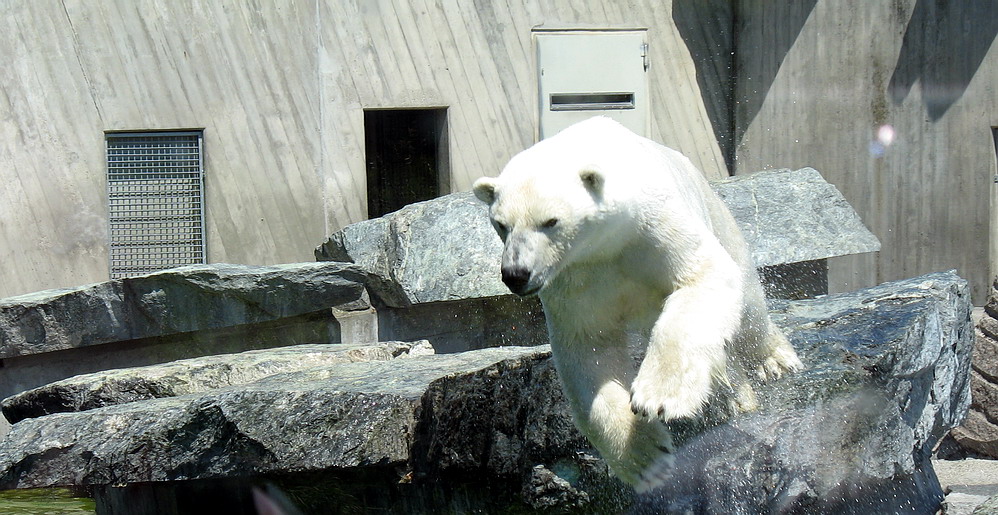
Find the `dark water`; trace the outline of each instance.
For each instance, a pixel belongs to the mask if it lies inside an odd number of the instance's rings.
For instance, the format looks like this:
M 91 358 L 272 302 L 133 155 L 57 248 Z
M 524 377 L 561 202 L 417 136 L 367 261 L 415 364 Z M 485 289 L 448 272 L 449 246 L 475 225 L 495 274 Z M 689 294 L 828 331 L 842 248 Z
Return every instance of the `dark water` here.
M 32 490 L 20 490 L 0 491 L 0 515 L 93 515 L 95 511 L 95 505 L 93 499 L 81 497 L 76 497 L 72 491 L 67 489 L 36 489 Z

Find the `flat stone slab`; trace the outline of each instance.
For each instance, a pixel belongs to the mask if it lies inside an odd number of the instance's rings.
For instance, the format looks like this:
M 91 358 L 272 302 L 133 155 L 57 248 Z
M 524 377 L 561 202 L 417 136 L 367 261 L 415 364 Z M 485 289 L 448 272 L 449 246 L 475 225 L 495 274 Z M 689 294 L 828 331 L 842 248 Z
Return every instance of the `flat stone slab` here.
M 975 507 L 971 514 L 975 515 L 998 515 L 998 495 L 993 495 L 979 505 Z M 946 511 L 945 514 L 949 515 L 950 512 Z
M 446 392 L 446 384 L 457 376 L 480 385 L 483 375 L 496 379 L 504 370 L 529 368 L 533 361 L 548 359 L 548 349 L 512 347 L 457 354 L 415 357 L 403 360 L 344 363 L 271 376 L 257 382 L 205 393 L 122 404 L 80 412 L 56 414 L 19 421 L 0 447 L 0 488 L 36 487 L 47 484 L 104 485 L 138 482 L 214 478 L 283 471 L 304 471 L 330 468 L 401 465 L 409 461 L 419 431 L 432 431 L 433 417 L 453 417 L 455 413 L 427 413 L 424 397 Z M 489 439 L 491 432 L 477 436 Z
M 364 282 L 367 275 L 358 267 L 341 263 L 305 263 L 288 265 L 260 266 L 220 264 L 188 266 L 142 276 L 109 281 L 71 289 L 49 290 L 0 300 L 0 359 L 107 343 L 270 321 L 338 306 L 362 308 L 368 306 Z
M 959 485 L 998 485 L 998 460 L 968 458 L 959 460 L 933 460 L 934 468 L 943 487 Z
M 998 511 L 998 484 L 990 485 L 954 485 L 946 489 L 946 495 L 940 513 L 944 515 L 995 515 Z
M 353 261 L 377 278 L 374 288 L 381 300 L 391 307 L 407 307 L 414 304 L 507 295 L 510 291 L 501 283 L 499 269 L 502 245 L 488 219 L 487 206 L 467 191 L 407 206 L 383 217 L 352 224 L 333 234 L 315 253 L 318 261 Z M 815 169 L 806 168 L 799 170 L 774 170 L 736 177 L 712 183 L 714 188 L 726 203 L 745 234 L 757 266 L 773 266 L 879 250 L 879 240 L 864 227 L 858 216 L 834 186 L 826 182 Z
M 959 428 L 953 429 L 952 436 L 960 446 L 981 455 L 993 457 L 998 457 L 998 393 L 998 280 L 993 283 L 986 305 L 980 310 L 975 332 L 976 338 L 972 366 L 971 388 L 973 401 L 967 417 Z M 996 476 L 994 483 L 998 483 L 998 476 Z
M 414 342 L 384 342 L 373 344 L 324 344 L 302 345 L 180 360 L 158 365 L 125 368 L 80 375 L 29 390 L 7 398 L 0 403 L 4 415 L 10 423 L 60 412 L 84 411 L 101 407 L 155 398 L 170 397 L 214 390 L 234 385 L 249 383 L 274 374 L 291 372 L 319 366 L 364 361 L 383 361 L 414 355 L 433 354 L 433 349 L 427 341 Z
M 337 473 L 332 494 L 371 507 L 409 506 L 432 512 L 435 500 L 465 492 L 460 505 L 469 511 L 517 504 L 616 514 L 629 506 L 635 513 L 764 513 L 786 511 L 878 513 L 887 512 L 935 513 L 943 496 L 928 459 L 937 440 L 962 417 L 968 408 L 971 335 L 969 291 L 966 282 L 952 273 L 934 274 L 849 294 L 774 303 L 774 319 L 783 326 L 808 369 L 757 390 L 762 409 L 706 430 L 685 423 L 671 426 L 683 438 L 673 479 L 649 495 L 635 497 L 609 476 L 572 424 L 547 347 L 508 347 L 386 361 L 324 365 L 209 392 L 121 404 L 73 413 L 60 413 L 20 421 L 0 444 L 0 489 L 82 484 L 100 489 L 112 485 L 313 472 Z
M 942 515 L 971 515 L 980 506 L 990 500 L 992 508 L 990 512 L 984 509 L 980 512 L 989 514 L 998 512 L 998 460 L 986 459 L 967 458 L 956 460 L 934 459 L 932 464 L 940 483 L 946 493 L 942 511 Z
M 736 176 L 712 183 L 713 188 L 727 205 L 737 222 L 751 250 L 754 261 L 758 267 L 786 264 L 875 251 L 880 250 L 880 242 L 864 225 L 858 215 L 833 184 L 828 184 L 814 168 L 804 168 L 794 171 L 787 169 L 765 171 Z

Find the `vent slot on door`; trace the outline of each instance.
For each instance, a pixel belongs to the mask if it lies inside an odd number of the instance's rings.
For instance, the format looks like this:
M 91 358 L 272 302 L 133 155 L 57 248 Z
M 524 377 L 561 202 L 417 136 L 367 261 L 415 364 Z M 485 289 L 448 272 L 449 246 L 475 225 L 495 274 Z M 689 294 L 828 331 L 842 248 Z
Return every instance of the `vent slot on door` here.
M 559 93 L 550 95 L 550 111 L 577 111 L 600 110 L 626 110 L 635 108 L 634 93 L 630 92 L 617 92 L 613 93 Z

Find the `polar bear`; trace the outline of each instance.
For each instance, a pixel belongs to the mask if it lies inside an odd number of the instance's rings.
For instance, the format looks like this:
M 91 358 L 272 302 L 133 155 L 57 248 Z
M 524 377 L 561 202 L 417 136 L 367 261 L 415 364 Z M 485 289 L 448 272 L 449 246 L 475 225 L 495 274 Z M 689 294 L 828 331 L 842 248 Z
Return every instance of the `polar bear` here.
M 538 294 L 545 312 L 554 361 L 577 424 L 617 475 L 640 491 L 659 485 L 671 465 L 672 437 L 663 423 L 703 415 L 706 405 L 727 404 L 729 413 L 754 409 L 755 399 L 747 376 L 770 380 L 802 366 L 793 348 L 768 316 L 763 291 L 745 243 L 732 216 L 699 171 L 682 154 L 637 135 L 607 117 L 596 117 L 576 124 L 514 156 L 497 178 L 482 177 L 472 186 L 476 196 L 489 205 L 490 219 L 505 245 L 501 261 L 501 278 L 513 293 L 523 296 Z M 636 365 L 627 345 L 634 334 L 647 340 L 640 366 Z

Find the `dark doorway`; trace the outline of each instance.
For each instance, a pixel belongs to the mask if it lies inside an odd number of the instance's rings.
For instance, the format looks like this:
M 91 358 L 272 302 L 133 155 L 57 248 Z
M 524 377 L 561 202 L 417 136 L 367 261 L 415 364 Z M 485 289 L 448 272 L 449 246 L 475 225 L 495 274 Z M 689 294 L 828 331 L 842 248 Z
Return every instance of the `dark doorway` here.
M 390 109 L 364 110 L 365 122 L 368 207 L 368 217 L 373 218 L 395 211 L 408 204 L 431 199 L 449 193 L 448 141 L 446 108 L 430 109 Z

